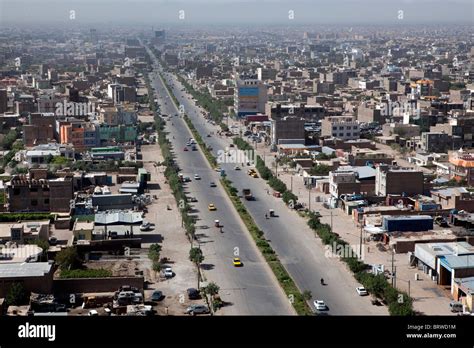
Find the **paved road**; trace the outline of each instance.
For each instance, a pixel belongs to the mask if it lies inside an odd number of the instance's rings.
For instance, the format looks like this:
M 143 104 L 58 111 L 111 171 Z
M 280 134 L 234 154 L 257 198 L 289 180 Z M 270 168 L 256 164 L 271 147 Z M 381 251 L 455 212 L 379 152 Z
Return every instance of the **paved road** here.
M 174 148 L 178 163 L 184 176 L 188 176 L 193 180 L 184 187 L 189 194 L 197 198 L 198 202 L 193 204 L 194 212 L 198 217 L 196 233 L 205 257 L 203 268 L 207 279 L 216 282 L 221 288 L 220 294 L 223 300 L 234 304 L 222 310 L 222 314 L 265 315 L 293 315 L 294 311 L 267 264 L 256 248 L 233 206 L 219 182 L 219 174 L 209 167 L 205 158 L 201 151 L 184 151 L 185 144 L 192 136 L 185 124 L 184 119 L 173 115 L 167 123 L 167 129 Z M 172 102 L 161 80 L 152 72 L 152 84 L 156 89 L 159 98 L 167 102 L 160 102 L 163 114 L 178 115 L 178 110 Z M 232 260 L 236 251 L 245 265 L 241 268 L 233 267 Z M 213 225 L 216 218 L 223 226 L 223 234 Z M 211 212 L 207 209 L 210 202 L 216 205 L 217 211 Z M 210 181 L 216 182 L 217 187 L 210 188 Z M 202 179 L 194 180 L 194 174 L 198 174 Z
M 314 299 L 323 299 L 329 307 L 329 314 L 336 315 L 384 315 L 388 313 L 386 307 L 378 307 L 371 305 L 369 297 L 359 297 L 354 289 L 360 285 L 354 279 L 343 263 L 336 259 L 326 256 L 324 247 L 320 241 L 309 228 L 304 220 L 294 212 L 289 210 L 280 199 L 275 198 L 267 193 L 268 187 L 262 178 L 255 179 L 248 176 L 244 166 L 240 172 L 233 169 L 236 164 L 221 164 L 236 188 L 240 191 L 244 188 L 250 188 L 256 197 L 256 201 L 244 201 L 245 205 L 267 238 L 301 291 L 310 290 Z M 184 107 L 185 111 L 207 143 L 213 147 L 213 151 L 216 156 L 230 144 L 230 140 L 222 137 L 214 136 L 207 138 L 207 134 L 218 131 L 218 126 L 212 125 L 203 118 L 200 109 L 196 107 L 185 91 L 181 91 L 182 86 L 172 74 L 166 74 L 169 84 L 174 86 L 174 93 Z M 268 209 L 274 209 L 278 217 L 267 220 L 264 216 Z M 323 278 L 328 285 L 321 286 L 319 278 Z

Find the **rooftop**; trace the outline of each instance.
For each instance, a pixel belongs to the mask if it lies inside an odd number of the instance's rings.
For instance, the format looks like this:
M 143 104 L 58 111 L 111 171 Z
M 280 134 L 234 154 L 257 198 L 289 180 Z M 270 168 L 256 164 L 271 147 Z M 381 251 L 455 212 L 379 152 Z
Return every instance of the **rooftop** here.
M 28 263 L 25 262 L 21 263 L 0 263 L 0 278 L 14 278 L 35 277 L 39 277 L 43 276 L 51 271 L 52 264 L 45 262 L 36 262 Z

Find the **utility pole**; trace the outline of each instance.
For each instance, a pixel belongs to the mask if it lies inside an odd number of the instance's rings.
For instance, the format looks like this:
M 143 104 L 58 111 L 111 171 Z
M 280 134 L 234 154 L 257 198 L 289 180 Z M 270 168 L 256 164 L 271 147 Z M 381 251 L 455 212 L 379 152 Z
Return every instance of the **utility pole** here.
M 410 280 L 408 280 L 408 295 L 410 298 Z
M 333 213 L 331 209 L 330 214 L 330 219 L 331 233 L 333 232 Z
M 292 192 L 293 188 L 293 174 L 290 178 L 290 192 Z
M 394 251 L 392 248 L 392 253 L 391 266 L 392 282 L 392 286 L 394 286 Z
M 396 266 L 394 266 L 395 268 L 394 274 L 393 275 L 394 283 L 393 287 L 396 288 Z
M 308 185 L 308 208 L 310 212 L 311 210 L 311 185 Z
M 360 227 L 360 236 L 359 253 L 359 257 L 362 261 L 362 247 L 363 241 L 362 234 L 363 228 L 362 228 L 363 226 L 361 222 Z

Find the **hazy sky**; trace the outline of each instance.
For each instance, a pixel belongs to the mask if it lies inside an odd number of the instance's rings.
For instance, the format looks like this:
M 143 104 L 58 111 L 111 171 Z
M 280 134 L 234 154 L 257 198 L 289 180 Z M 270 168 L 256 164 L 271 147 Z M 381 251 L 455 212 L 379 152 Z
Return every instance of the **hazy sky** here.
M 270 24 L 319 24 L 323 23 L 344 24 L 399 24 L 404 23 L 411 24 L 474 23 L 474 0 L 0 0 L 0 24 L 14 23 L 23 24 L 31 23 L 60 22 L 67 23 L 74 12 L 76 22 L 84 23 L 147 24 L 175 24 L 179 25 L 194 24 Z M 294 19 L 288 19 L 293 10 Z M 402 10 L 403 20 L 398 18 Z M 184 16 L 184 20 L 178 17 Z

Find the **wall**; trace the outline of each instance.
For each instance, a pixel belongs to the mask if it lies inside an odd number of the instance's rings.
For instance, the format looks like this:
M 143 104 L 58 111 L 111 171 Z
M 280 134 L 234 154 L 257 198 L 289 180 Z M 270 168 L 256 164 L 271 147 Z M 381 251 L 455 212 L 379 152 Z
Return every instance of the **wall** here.
M 94 292 L 113 292 L 118 290 L 122 285 L 129 285 L 138 288 L 139 290 L 143 290 L 144 284 L 144 277 L 108 277 L 106 278 L 92 278 L 70 279 L 54 279 L 53 284 L 53 292 L 59 294 Z

